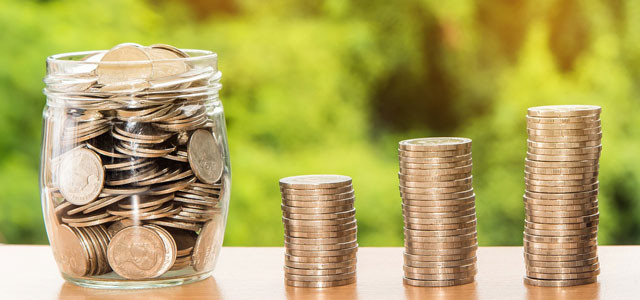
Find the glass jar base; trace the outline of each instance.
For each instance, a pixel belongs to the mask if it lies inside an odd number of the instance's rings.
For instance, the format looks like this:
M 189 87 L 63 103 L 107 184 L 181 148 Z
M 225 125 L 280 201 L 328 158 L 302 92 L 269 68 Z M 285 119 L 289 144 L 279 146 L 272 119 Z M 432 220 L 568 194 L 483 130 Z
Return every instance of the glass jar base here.
M 171 278 L 164 278 L 148 280 L 113 280 L 97 279 L 72 277 L 63 273 L 62 276 L 65 280 L 79 286 L 84 287 L 102 289 L 141 289 L 156 288 L 177 286 L 197 282 L 203 280 L 211 276 L 213 272 L 207 272 L 205 273 L 196 274 L 189 276 L 183 276 Z

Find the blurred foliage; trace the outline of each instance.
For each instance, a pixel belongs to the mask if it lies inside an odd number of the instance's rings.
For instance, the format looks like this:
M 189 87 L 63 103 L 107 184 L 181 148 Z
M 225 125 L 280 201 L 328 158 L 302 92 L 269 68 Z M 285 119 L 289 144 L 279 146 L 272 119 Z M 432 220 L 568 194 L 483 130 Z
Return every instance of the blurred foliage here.
M 283 235 L 277 179 L 298 174 L 335 173 L 353 176 L 361 246 L 402 246 L 402 221 L 397 182 L 397 143 L 400 139 L 427 136 L 464 136 L 474 139 L 474 174 L 481 245 L 521 245 L 523 222 L 523 159 L 526 151 L 525 108 L 550 104 L 594 104 L 603 106 L 604 149 L 601 161 L 600 244 L 631 244 L 640 242 L 640 164 L 638 153 L 640 146 L 640 2 L 619 0 L 527 0 L 443 1 L 325 0 L 127 1 L 42 1 L 4 0 L 0 2 L 0 216 L 0 241 L 12 243 L 46 243 L 38 192 L 38 172 L 42 109 L 45 101 L 41 92 L 45 58 L 54 53 L 107 48 L 122 42 L 165 43 L 180 47 L 210 49 L 219 53 L 224 87 L 221 95 L 226 108 L 233 174 L 233 186 L 225 245 L 281 245 Z

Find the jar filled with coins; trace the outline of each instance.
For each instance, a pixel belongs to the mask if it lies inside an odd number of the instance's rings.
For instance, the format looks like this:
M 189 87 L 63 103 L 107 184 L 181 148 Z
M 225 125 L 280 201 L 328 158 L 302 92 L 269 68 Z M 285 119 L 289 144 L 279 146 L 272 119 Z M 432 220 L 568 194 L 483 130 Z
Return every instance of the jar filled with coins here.
M 49 240 L 59 269 L 66 280 L 83 286 L 115 288 L 139 288 L 177 285 L 210 277 L 221 247 L 226 223 L 231 180 L 229 155 L 223 107 L 218 96 L 221 74 L 217 67 L 217 54 L 208 51 L 180 49 L 162 44 L 143 46 L 135 44 L 121 44 L 107 51 L 81 52 L 55 55 L 48 58 L 44 92 L 48 100 L 43 114 L 44 120 L 41 165 L 41 190 L 43 210 Z

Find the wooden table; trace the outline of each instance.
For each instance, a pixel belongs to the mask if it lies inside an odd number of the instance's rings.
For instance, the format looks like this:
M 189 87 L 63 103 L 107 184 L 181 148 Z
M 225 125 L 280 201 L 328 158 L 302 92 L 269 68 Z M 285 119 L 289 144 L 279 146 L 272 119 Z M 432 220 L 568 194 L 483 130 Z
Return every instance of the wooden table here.
M 599 246 L 601 269 L 598 283 L 570 288 L 550 288 L 530 287 L 523 284 L 524 265 L 521 247 L 480 247 L 478 254 L 478 264 L 479 272 L 474 283 L 461 286 L 444 288 L 423 288 L 404 286 L 402 282 L 402 248 L 360 248 L 358 254 L 358 283 L 347 286 L 324 289 L 287 288 L 283 283 L 283 248 L 224 248 L 213 277 L 200 282 L 178 287 L 129 291 L 88 289 L 65 283 L 58 273 L 49 246 L 18 246 L 0 245 L 0 299 L 147 299 L 346 299 L 545 299 L 640 299 L 640 246 Z

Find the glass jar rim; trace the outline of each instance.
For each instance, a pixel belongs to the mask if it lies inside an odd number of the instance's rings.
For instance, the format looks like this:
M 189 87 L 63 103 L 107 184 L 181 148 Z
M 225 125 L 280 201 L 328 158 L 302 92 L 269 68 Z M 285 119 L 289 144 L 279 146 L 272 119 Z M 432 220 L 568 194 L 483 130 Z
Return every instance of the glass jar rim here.
M 108 61 L 106 62 L 94 61 L 74 60 L 70 58 L 79 58 L 94 54 L 105 53 L 109 50 L 94 50 L 90 51 L 69 52 L 51 55 L 46 60 L 48 64 L 59 64 L 82 65 L 114 64 L 121 65 L 130 65 L 147 64 L 151 62 L 151 60 L 120 61 Z M 189 57 L 153 60 L 159 62 L 194 62 L 212 60 L 217 61 L 218 54 L 208 50 L 192 49 L 178 49 L 190 55 Z

